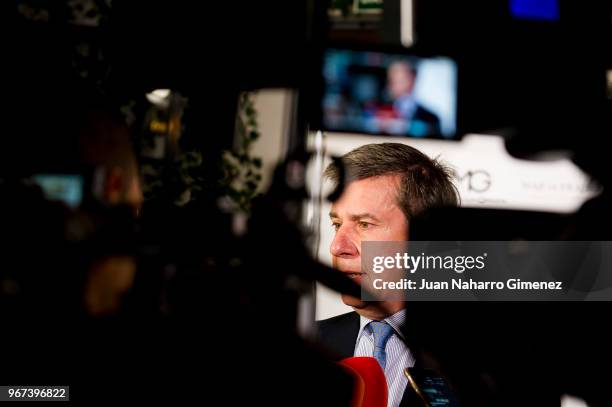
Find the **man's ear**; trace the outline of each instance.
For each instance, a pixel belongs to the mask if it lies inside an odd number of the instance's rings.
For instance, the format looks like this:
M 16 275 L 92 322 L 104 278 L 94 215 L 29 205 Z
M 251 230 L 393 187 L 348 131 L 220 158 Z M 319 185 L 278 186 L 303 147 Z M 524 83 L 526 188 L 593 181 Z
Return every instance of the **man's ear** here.
M 110 167 L 106 172 L 104 183 L 104 193 L 103 198 L 105 203 L 109 205 L 116 205 L 120 203 L 122 199 L 125 179 L 125 175 L 121 168 L 117 167 Z

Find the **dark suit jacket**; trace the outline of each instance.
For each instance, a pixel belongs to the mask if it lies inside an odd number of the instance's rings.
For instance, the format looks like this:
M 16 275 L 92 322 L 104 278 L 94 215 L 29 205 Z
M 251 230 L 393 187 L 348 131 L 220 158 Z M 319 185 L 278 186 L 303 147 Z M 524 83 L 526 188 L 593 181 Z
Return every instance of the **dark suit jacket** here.
M 413 123 L 408 131 L 411 134 L 415 133 L 415 134 L 420 136 L 425 135 L 429 136 L 434 135 L 436 136 L 441 134 L 440 121 L 437 115 L 418 104 L 414 114 L 411 119 L 414 122 L 419 122 L 426 126 L 425 134 L 421 134 L 423 130 L 417 130 Z
M 339 360 L 350 357 L 354 355 L 355 346 L 360 326 L 360 320 L 359 315 L 355 312 L 348 313 L 317 322 L 318 336 L 319 343 L 328 350 L 334 353 Z M 408 385 L 400 406 L 418 406 L 419 400 L 415 399 L 416 395 L 412 393 Z
M 338 316 L 317 322 L 318 342 L 324 347 L 335 354 L 338 358 L 338 360 L 353 356 L 358 332 L 359 334 L 360 320 L 359 315 L 355 312 L 350 312 Z
M 505 304 L 492 303 L 483 308 L 483 303 L 453 303 L 451 308 L 448 303 L 411 303 L 406 323 L 405 336 L 408 340 L 407 345 L 416 360 L 415 368 L 432 368 L 442 374 L 463 406 L 558 406 L 559 394 L 553 385 L 559 383 L 541 370 L 543 352 L 529 351 L 524 339 L 525 333 L 531 331 L 528 320 L 522 320 L 522 324 L 510 323 Z M 360 324 L 359 316 L 355 311 L 317 322 L 319 344 L 332 352 L 338 360 L 353 356 Z M 420 402 L 408 385 L 400 406 L 418 406 Z M 489 310 L 487 319 L 481 319 L 484 309 Z

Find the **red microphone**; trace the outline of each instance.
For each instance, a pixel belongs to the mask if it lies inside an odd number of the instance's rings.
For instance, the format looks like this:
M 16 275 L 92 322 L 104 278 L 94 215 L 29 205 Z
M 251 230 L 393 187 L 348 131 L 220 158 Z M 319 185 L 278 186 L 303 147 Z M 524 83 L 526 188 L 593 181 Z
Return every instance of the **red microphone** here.
M 386 379 L 383 371 L 379 363 L 375 358 L 369 357 L 350 357 L 338 362 L 355 380 L 354 392 L 351 407 L 387 407 L 388 390 Z

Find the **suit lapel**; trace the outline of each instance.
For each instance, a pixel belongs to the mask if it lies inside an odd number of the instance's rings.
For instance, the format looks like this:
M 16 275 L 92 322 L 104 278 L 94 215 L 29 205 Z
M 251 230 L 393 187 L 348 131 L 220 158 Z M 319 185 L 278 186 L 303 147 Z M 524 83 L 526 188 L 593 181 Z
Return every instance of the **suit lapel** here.
M 360 322 L 359 315 L 355 312 L 351 312 L 318 323 L 319 337 L 319 342 L 327 348 L 335 353 L 341 359 L 353 356 L 358 333 L 359 333 Z

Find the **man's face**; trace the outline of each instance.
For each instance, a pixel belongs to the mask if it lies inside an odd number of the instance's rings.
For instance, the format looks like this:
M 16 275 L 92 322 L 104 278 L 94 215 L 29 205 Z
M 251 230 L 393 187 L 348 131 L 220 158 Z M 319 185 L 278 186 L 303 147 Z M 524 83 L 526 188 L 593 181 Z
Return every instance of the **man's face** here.
M 363 273 L 361 271 L 361 241 L 405 241 L 408 237 L 408 223 L 404 214 L 397 203 L 397 193 L 399 186 L 399 176 L 393 175 L 385 175 L 350 182 L 339 199 L 332 206 L 330 217 L 336 232 L 330 248 L 334 268 L 346 273 L 360 285 Z M 359 314 L 372 319 L 384 319 L 387 315 L 383 315 L 380 310 L 372 305 L 354 297 L 343 295 L 342 299 L 344 303 L 354 308 Z M 389 301 L 384 304 L 391 313 L 398 311 L 403 307 L 403 302 L 395 301 Z
M 414 86 L 415 78 L 414 74 L 406 64 L 400 63 L 394 63 L 389 67 L 388 74 L 388 84 L 389 92 L 394 99 L 396 99 L 406 94 L 412 93 Z

